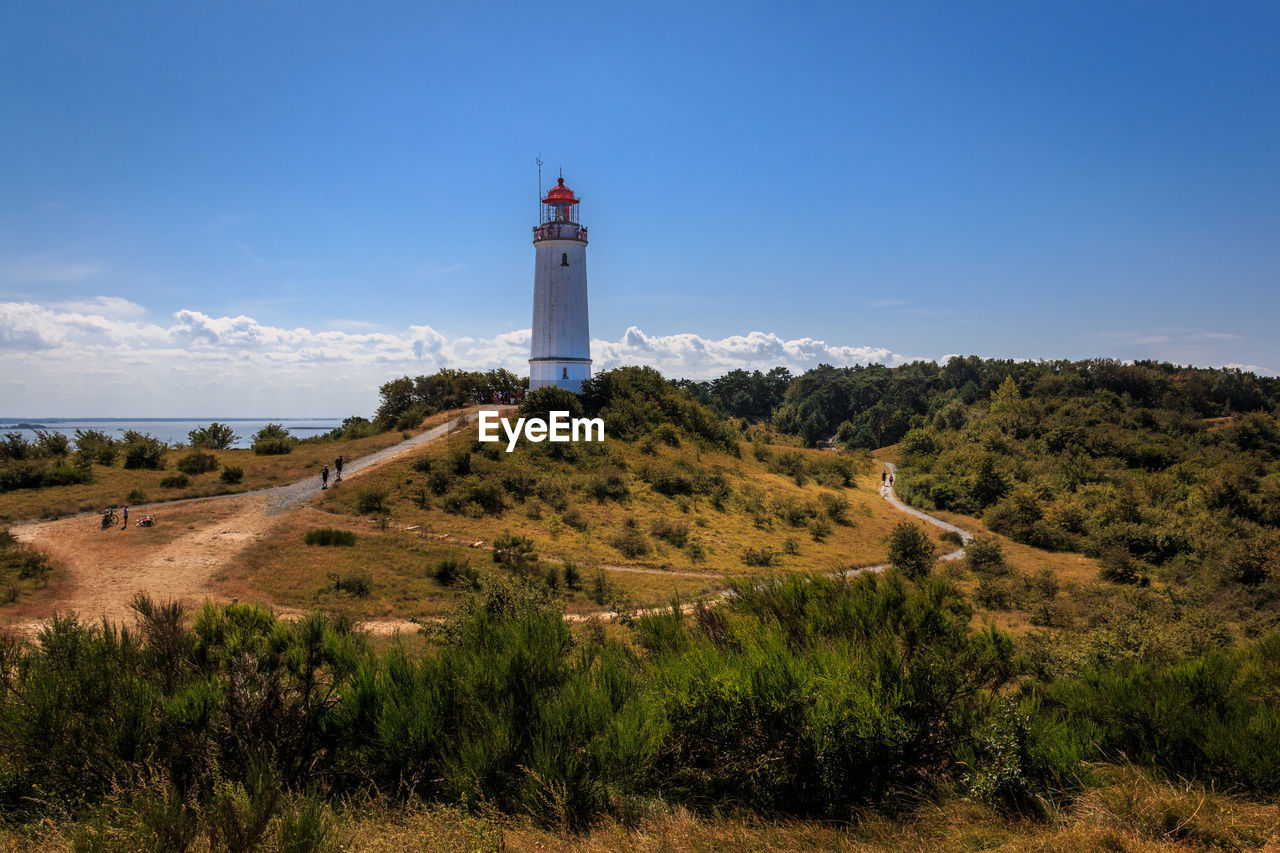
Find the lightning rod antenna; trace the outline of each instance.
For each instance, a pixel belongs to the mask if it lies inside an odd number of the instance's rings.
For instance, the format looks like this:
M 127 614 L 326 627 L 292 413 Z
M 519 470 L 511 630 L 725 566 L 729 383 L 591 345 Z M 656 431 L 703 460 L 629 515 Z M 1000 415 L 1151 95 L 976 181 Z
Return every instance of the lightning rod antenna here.
M 541 203 L 542 199 L 541 184 L 541 169 L 543 162 L 540 157 L 540 153 L 536 156 L 536 161 L 538 169 L 538 190 L 539 208 L 538 215 L 540 221 L 541 215 Z

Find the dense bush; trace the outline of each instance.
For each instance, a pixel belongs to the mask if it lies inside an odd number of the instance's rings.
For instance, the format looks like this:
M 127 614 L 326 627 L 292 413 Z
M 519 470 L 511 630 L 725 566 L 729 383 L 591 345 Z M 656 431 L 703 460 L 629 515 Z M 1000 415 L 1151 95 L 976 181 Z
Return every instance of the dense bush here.
M 343 573 L 330 573 L 328 577 L 334 591 L 346 593 L 359 598 L 367 597 L 371 593 L 373 585 L 371 573 L 365 569 Z
M 356 498 L 356 510 L 362 514 L 382 514 L 388 511 L 388 506 L 387 502 L 389 494 L 386 489 L 371 486 L 362 488 L 358 492 Z
M 227 466 L 222 469 L 220 476 L 220 480 L 224 483 L 233 485 L 240 483 L 243 477 L 243 469 L 238 466 Z
M 637 440 L 657 430 L 669 428 L 721 449 L 735 456 L 739 455 L 738 434 L 731 424 L 724 421 L 686 389 L 664 379 L 659 372 L 649 367 L 622 367 L 597 374 L 584 382 L 580 396 L 585 416 L 604 418 L 608 436 L 628 440 Z
M 191 475 L 196 475 L 215 470 L 220 466 L 216 457 L 211 454 L 196 451 L 187 454 L 177 461 L 176 466 L 180 472 Z
M 633 559 L 646 555 L 653 549 L 646 535 L 639 529 L 629 526 L 625 526 L 611 538 L 610 544 L 626 557 Z
M 910 579 L 919 580 L 929 573 L 937 558 L 937 547 L 922 528 L 911 522 L 901 522 L 894 527 L 889 538 L 889 564 Z
M 258 455 L 282 455 L 291 453 L 297 441 L 282 424 L 270 423 L 253 435 L 252 446 L 253 452 Z
M 355 546 L 356 536 L 353 532 L 329 528 L 310 529 L 304 536 L 304 544 L 319 546 Z
M 1280 790 L 1280 698 L 1276 693 L 1280 680 L 1280 634 L 1273 633 L 1254 644 L 1227 651 L 1216 651 L 1167 663 L 1124 661 L 1112 667 L 1088 670 L 1078 678 L 1059 680 L 1046 690 L 1045 701 L 1096 756 L 1154 765 L 1169 771 L 1272 794 Z
M 123 434 L 120 445 L 124 456 L 124 468 L 129 469 L 144 469 L 161 470 L 165 467 L 166 445 L 153 436 L 128 429 Z
M 109 466 L 113 465 L 118 453 L 118 447 L 114 439 L 102 431 L 76 429 L 75 434 L 76 459 L 78 467 L 86 467 L 94 463 Z
M 191 482 L 185 474 L 169 475 L 161 479 L 160 484 L 161 488 L 169 488 L 178 489 L 187 488 Z
M 1280 787 L 1279 640 L 1275 634 L 1248 647 L 1150 663 L 1123 661 L 1014 692 L 1017 669 L 1010 639 L 995 629 L 971 629 L 971 612 L 953 587 L 934 577 L 912 585 L 900 575 L 867 573 L 851 580 L 793 576 L 736 584 L 724 604 L 642 614 L 628 637 L 574 640 L 541 575 L 480 573 L 421 653 L 399 643 L 376 652 L 345 623 L 315 613 L 289 623 L 250 605 L 207 605 L 189 621 L 182 607 L 139 599 L 137 631 L 58 616 L 34 642 L 0 643 L 0 801 L 12 821 L 66 820 L 108 802 L 163 816 L 164 837 L 264 838 L 304 834 L 303 788 L 341 798 L 374 788 L 442 802 L 482 802 L 572 830 L 608 813 L 620 817 L 652 797 L 703 809 L 728 804 L 769 816 L 808 815 L 845 820 L 859 807 L 891 800 L 908 806 L 941 786 L 1022 811 L 1078 783 L 1080 760 L 1119 757 L 1210 782 L 1273 795 Z M 333 577 L 333 588 L 359 596 L 368 576 Z M 593 596 L 609 597 L 600 573 Z
M 63 464 L 51 466 L 43 475 L 41 486 L 60 486 L 82 484 L 92 482 L 93 476 L 91 469 Z

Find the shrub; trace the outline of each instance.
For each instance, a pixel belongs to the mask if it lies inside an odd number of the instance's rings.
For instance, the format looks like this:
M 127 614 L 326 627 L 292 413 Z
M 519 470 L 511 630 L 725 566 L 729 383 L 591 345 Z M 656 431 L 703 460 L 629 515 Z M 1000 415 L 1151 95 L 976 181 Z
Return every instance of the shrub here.
M 608 469 L 591 477 L 587 482 L 586 493 L 602 504 L 605 500 L 625 501 L 630 495 L 625 476 L 622 472 L 616 469 Z
M 308 531 L 304 537 L 304 544 L 318 546 L 342 546 L 347 547 L 354 546 L 356 542 L 356 536 L 353 532 L 328 528 L 319 528 Z
M 690 542 L 686 549 L 692 563 L 699 563 L 705 561 L 706 557 L 706 551 L 704 546 L 698 542 Z
M 774 564 L 776 556 L 770 548 L 766 547 L 762 547 L 758 549 L 748 547 L 744 550 L 741 558 L 743 563 L 750 567 L 768 567 Z
M 815 518 L 810 521 L 809 528 L 810 534 L 814 541 L 821 542 L 825 540 L 833 531 L 832 525 L 820 518 Z
M 599 569 L 593 574 L 589 596 L 592 601 L 599 605 L 604 605 L 609 601 L 613 594 L 613 589 L 603 569 Z
M 184 474 L 195 475 L 216 470 L 219 465 L 217 458 L 211 454 L 196 451 L 183 456 L 176 464 L 177 469 Z
M 612 546 L 625 556 L 634 559 L 648 554 L 651 550 L 651 544 L 643 532 L 633 527 L 625 527 L 622 531 L 615 535 L 611 541 Z
M 377 487 L 364 487 L 358 491 L 356 502 L 357 511 L 362 514 L 384 514 L 387 510 L 388 491 Z
M 77 460 L 77 464 L 84 466 L 95 463 L 107 466 L 113 465 L 118 452 L 115 440 L 104 432 L 97 430 L 77 430 L 75 432 L 75 441 Z
M 675 521 L 659 518 L 652 521 L 650 528 L 651 534 L 655 537 L 666 541 L 675 548 L 684 547 L 688 539 L 689 528 L 687 523 L 680 521 Z
M 538 564 L 538 557 L 531 539 L 515 535 L 507 532 L 495 539 L 493 545 L 493 562 L 519 573 L 526 573 Z
M 332 573 L 328 575 L 334 591 L 347 593 L 356 597 L 363 598 L 369 595 L 373 586 L 371 573 L 365 570 L 361 570 L 342 574 Z
M 437 562 L 431 571 L 432 577 L 443 586 L 449 586 L 456 582 L 469 565 L 466 561 L 459 561 L 455 559 L 449 558 Z
M 52 486 L 82 484 L 91 482 L 93 478 L 90 469 L 62 464 L 51 467 L 43 476 L 43 485 Z
M 566 587 L 572 590 L 580 589 L 582 580 L 581 572 L 576 561 L 568 556 L 563 559 L 563 575 Z
M 992 538 L 975 538 L 969 542 L 965 549 L 965 560 L 967 568 L 977 574 L 995 574 L 1002 573 L 1006 568 L 1005 558 L 999 540 Z
M 677 495 L 691 495 L 694 491 L 694 479 L 687 473 L 659 462 L 655 462 L 647 465 L 640 470 L 640 476 L 652 487 L 654 491 L 669 497 Z
M 823 504 L 824 511 L 831 522 L 843 525 L 848 523 L 847 513 L 850 506 L 848 499 L 841 495 L 828 492 L 824 492 L 819 495 L 819 501 Z
M 145 504 L 148 499 L 147 493 L 139 489 L 133 489 L 126 495 L 126 503 L 133 505 Z
M 47 470 L 44 462 L 33 460 L 19 459 L 0 462 L 0 491 L 8 491 L 27 488 L 38 488 L 43 484 Z
M 1098 561 L 1100 565 L 1099 576 L 1104 580 L 1121 584 L 1146 584 L 1146 579 L 1140 572 L 1136 563 L 1128 551 L 1122 547 L 1107 547 L 1101 554 Z
M 165 466 L 166 445 L 155 437 L 128 429 L 123 435 L 122 447 L 124 454 L 124 468 L 129 469 L 141 469 L 162 470 Z
M 178 474 L 165 477 L 160 482 L 160 486 L 164 488 L 182 489 L 188 487 L 190 483 L 189 478 L 184 474 Z
M 243 477 L 243 468 L 236 466 L 228 466 L 223 468 L 220 478 L 223 483 L 234 485 L 240 483 Z
M 70 440 L 64 433 L 46 430 L 36 430 L 35 448 L 38 455 L 62 459 L 68 455 L 70 446 Z
M 671 447 L 680 447 L 681 443 L 679 431 L 675 426 L 669 423 L 661 423 L 653 430 L 651 434 L 657 441 L 662 443 Z
M 442 503 L 445 510 L 457 514 L 467 514 L 477 518 L 486 515 L 501 515 L 505 508 L 503 490 L 499 484 L 489 479 L 472 475 L 464 477 L 457 481 Z
M 283 455 L 291 453 L 297 442 L 282 424 L 270 423 L 254 434 L 252 442 L 252 450 L 257 455 Z
M 217 449 L 222 450 L 231 448 L 240 438 L 230 426 L 215 422 L 205 427 L 198 427 L 189 432 L 189 443 L 192 448 Z
M 561 518 L 566 525 L 580 532 L 584 531 L 588 528 L 588 524 L 580 509 L 576 507 L 570 507 L 562 513 Z
M 889 561 L 891 566 L 913 580 L 919 580 L 927 576 L 937 558 L 937 547 L 920 527 L 910 522 L 900 522 L 891 532 L 889 540 Z

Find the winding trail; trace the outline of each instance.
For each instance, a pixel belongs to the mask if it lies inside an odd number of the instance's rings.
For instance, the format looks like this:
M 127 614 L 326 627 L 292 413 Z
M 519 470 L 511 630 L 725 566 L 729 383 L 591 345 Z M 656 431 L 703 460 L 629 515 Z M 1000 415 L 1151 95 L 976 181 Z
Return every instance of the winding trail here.
M 65 578 L 49 594 L 9 609 L 3 618 L 9 629 L 32 637 L 52 613 L 73 611 L 89 619 L 105 618 L 121 624 L 133 620 L 130 603 L 139 589 L 159 599 L 192 600 L 218 597 L 211 586 L 212 578 L 248 545 L 267 536 L 280 516 L 314 498 L 319 493 L 314 476 L 291 484 L 241 493 L 162 503 L 167 522 L 141 536 L 138 531 L 102 532 L 86 520 L 96 514 L 84 514 L 48 522 L 31 522 L 13 527 L 15 537 L 44 551 L 65 567 Z M 376 468 L 424 444 L 441 438 L 478 416 L 473 408 L 391 447 L 347 462 L 344 480 Z M 965 544 L 974 537 L 966 531 L 901 502 L 888 481 L 880 485 L 880 496 L 900 512 L 959 535 Z M 376 636 L 417 630 L 421 624 L 412 620 L 389 618 L 364 621 L 363 627 Z M 641 567 L 604 565 L 605 571 L 661 576 L 712 579 L 723 575 Z M 615 618 L 612 610 L 565 615 L 571 621 Z M 886 564 L 850 568 L 836 574 L 846 576 L 886 570 Z M 277 606 L 276 613 L 289 618 L 301 611 Z M 941 556 L 947 561 L 964 556 L 963 547 Z M 711 598 L 721 602 L 732 594 L 726 588 Z M 882 462 L 891 476 L 897 471 L 894 463 Z M 472 547 L 489 547 L 477 541 Z

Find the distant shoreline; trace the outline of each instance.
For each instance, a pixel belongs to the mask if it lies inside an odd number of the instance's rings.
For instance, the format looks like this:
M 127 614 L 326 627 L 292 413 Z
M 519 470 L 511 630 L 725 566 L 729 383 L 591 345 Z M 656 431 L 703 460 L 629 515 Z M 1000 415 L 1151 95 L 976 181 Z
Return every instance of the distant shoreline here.
M 341 421 L 350 416 L 326 417 L 317 416 L 263 417 L 135 417 L 131 418 L 115 417 L 86 417 L 6 418 L 0 417 L 0 428 L 15 428 L 32 424 L 36 425 L 75 422 L 121 423 L 140 422 L 199 422 L 204 423 L 227 422 L 328 421 Z

